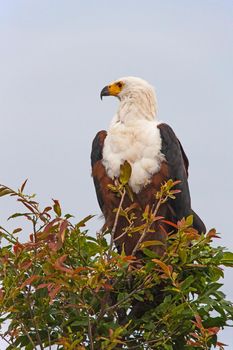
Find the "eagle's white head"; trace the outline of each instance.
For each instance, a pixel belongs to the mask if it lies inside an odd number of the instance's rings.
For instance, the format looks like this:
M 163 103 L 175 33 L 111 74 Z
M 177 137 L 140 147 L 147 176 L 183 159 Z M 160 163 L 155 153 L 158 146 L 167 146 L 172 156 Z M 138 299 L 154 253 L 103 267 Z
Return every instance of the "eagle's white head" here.
M 120 102 L 119 108 L 117 113 L 118 119 L 124 122 L 128 121 L 144 119 L 149 120 L 154 120 L 157 114 L 157 101 L 154 89 L 149 83 L 144 80 L 140 78 L 134 77 L 123 77 L 111 83 L 103 88 L 100 95 L 102 100 L 102 96 L 115 96 L 119 98 Z

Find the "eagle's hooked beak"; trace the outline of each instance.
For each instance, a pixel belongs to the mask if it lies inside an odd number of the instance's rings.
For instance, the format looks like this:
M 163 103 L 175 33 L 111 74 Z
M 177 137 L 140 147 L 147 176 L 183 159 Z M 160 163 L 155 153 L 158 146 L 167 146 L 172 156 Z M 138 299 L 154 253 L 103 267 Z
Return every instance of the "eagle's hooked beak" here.
M 109 87 L 107 86 L 105 86 L 102 90 L 100 94 L 100 97 L 102 101 L 103 96 L 109 96 L 110 94 Z

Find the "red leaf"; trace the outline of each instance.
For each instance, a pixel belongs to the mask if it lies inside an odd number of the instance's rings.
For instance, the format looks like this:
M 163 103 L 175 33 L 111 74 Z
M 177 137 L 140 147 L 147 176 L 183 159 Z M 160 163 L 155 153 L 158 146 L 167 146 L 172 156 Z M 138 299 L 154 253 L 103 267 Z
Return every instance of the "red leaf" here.
M 166 276 L 167 275 L 169 277 L 171 276 L 172 268 L 173 267 L 169 265 L 169 266 L 165 264 L 165 263 L 158 259 L 152 259 L 152 261 L 159 265 L 161 269 L 162 269 Z
M 20 287 L 20 289 L 22 289 L 27 285 L 32 285 L 30 284 L 41 277 L 37 275 L 33 275 L 31 276 L 24 281 L 23 283 Z
M 48 288 L 49 291 L 50 288 L 48 287 L 51 287 L 55 284 L 51 283 L 41 283 L 43 284 L 39 284 L 36 288 L 37 289 Z
M 61 222 L 60 227 L 58 234 L 58 240 L 62 242 L 60 243 L 63 243 L 65 238 L 65 232 L 68 226 L 68 222 L 69 221 L 65 220 Z
M 82 271 L 88 270 L 91 268 L 85 267 L 79 267 L 73 270 L 73 274 L 74 274 L 78 273 Z
M 170 221 L 166 220 L 162 220 L 162 222 L 163 222 L 177 229 L 178 229 L 178 225 Z
M 185 231 L 186 237 L 190 240 L 194 240 L 200 238 L 200 233 L 199 235 L 198 231 L 191 227 L 189 229 L 188 227 Z
M 23 206 L 27 206 L 25 207 L 31 211 L 29 212 L 33 212 L 31 213 L 36 214 L 35 209 L 23 199 L 22 200 L 21 198 L 17 200 L 21 202 L 25 205 Z
M 73 274 L 74 270 L 70 268 L 64 266 L 63 264 L 67 257 L 67 255 L 63 255 L 63 256 L 59 258 L 55 261 L 54 268 L 57 270 L 65 272 L 71 274 Z
M 217 342 L 216 345 L 220 347 L 223 347 L 228 345 L 220 342 Z
M 32 264 L 32 261 L 28 260 L 25 261 L 20 265 L 19 266 L 20 271 L 21 269 L 24 270 L 28 269 Z
M 57 285 L 53 283 L 42 283 L 37 286 L 37 289 L 47 288 L 48 290 L 48 292 L 50 299 L 49 305 L 50 304 L 54 301 L 53 300 L 57 294 L 58 294 L 62 287 L 59 283 L 59 285 Z
M 49 206 L 45 208 L 43 212 L 44 213 L 49 211 L 53 208 Z
M 177 225 L 179 229 L 182 229 L 187 228 L 186 222 L 185 218 L 183 218 L 177 222 Z
M 110 327 L 109 332 L 109 336 L 111 339 L 111 337 L 114 333 L 112 329 Z
M 206 237 L 211 238 L 222 238 L 220 236 L 216 235 L 216 229 L 212 229 L 207 233 Z
M 200 338 L 198 334 L 194 333 L 190 333 L 190 335 L 194 338 L 199 339 Z
M 0 289 L 0 299 L 1 301 L 4 297 L 4 291 L 1 287 Z
M 196 314 L 195 316 L 196 322 L 193 322 L 197 327 L 198 328 L 203 330 L 204 328 L 202 324 L 202 320 L 200 316 L 201 315 Z
M 58 294 L 62 287 L 61 285 L 56 285 L 49 293 L 50 300 L 49 304 L 52 304 L 53 300 L 57 294 Z
M 48 245 L 49 249 L 54 252 L 57 252 L 58 248 L 59 250 L 58 243 L 56 242 L 49 242 Z
M 22 193 L 28 180 L 27 178 L 22 185 L 20 189 L 21 194 Z
M 56 218 L 54 219 L 47 225 L 45 227 L 43 232 L 45 233 L 49 233 L 54 225 L 54 224 L 59 222 L 61 220 L 60 218 Z
M 164 216 L 157 216 L 153 218 L 154 221 L 158 221 L 164 219 Z
M 162 225 L 159 225 L 160 228 L 167 237 L 168 235 L 168 233 Z
M 173 182 L 172 187 L 174 187 L 176 185 L 181 183 L 181 180 L 177 180 Z
M 113 289 L 112 285 L 105 283 L 104 282 L 103 286 L 107 292 L 108 291 L 109 291 Z
M 132 261 L 136 259 L 136 257 L 131 255 L 127 255 L 129 256 L 124 256 L 122 257 L 122 261 Z
M 177 194 L 181 192 L 181 190 L 171 190 L 170 193 L 173 194 Z
M 210 327 L 212 328 L 207 328 L 207 330 L 209 334 L 214 335 L 218 333 L 220 329 L 219 327 Z
M 188 340 L 187 343 L 187 345 L 198 347 L 202 345 L 200 342 L 192 341 L 193 340 Z
M 13 250 L 15 254 L 16 254 L 21 251 L 22 251 L 24 247 L 25 246 L 19 243 L 17 243 L 13 246 Z

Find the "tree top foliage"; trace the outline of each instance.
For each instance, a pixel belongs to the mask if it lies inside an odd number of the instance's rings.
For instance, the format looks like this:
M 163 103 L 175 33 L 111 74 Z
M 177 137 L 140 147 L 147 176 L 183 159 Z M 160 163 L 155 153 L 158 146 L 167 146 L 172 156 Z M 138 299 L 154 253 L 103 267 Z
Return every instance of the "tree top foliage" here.
M 92 215 L 77 223 L 69 213 L 64 215 L 58 201 L 54 200 L 52 205 L 41 209 L 33 196 L 24 194 L 25 182 L 17 192 L 5 186 L 0 185 L 0 196 L 8 195 L 16 198 L 23 205 L 24 211 L 12 214 L 11 219 L 20 217 L 31 224 L 27 242 L 22 242 L 20 236 L 23 230 L 18 227 L 11 232 L 0 226 L 0 233 L 3 243 L 0 249 L 0 305 L 1 309 L 0 324 L 0 336 L 8 343 L 7 350 L 31 349 L 102 350 L 123 349 L 194 350 L 215 348 L 223 350 L 225 345 L 218 341 L 218 332 L 233 320 L 233 305 L 225 299 L 219 280 L 224 276 L 223 266 L 233 266 L 233 253 L 227 252 L 225 248 L 212 246 L 212 241 L 219 237 L 214 229 L 205 234 L 200 234 L 192 228 L 192 217 L 187 217 L 176 223 L 170 223 L 171 230 L 167 234 L 166 252 L 161 258 L 149 249 L 151 245 L 162 244 L 158 241 L 140 242 L 137 248 L 143 251 L 143 256 L 140 260 L 133 255 L 129 256 L 115 251 L 112 232 L 101 232 L 94 236 L 85 228 Z M 170 179 L 156 196 L 161 205 L 169 198 L 175 197 L 174 183 Z M 129 191 L 128 184 L 128 170 L 122 169 L 118 185 L 112 189 L 122 196 Z M 154 220 L 162 220 L 156 216 L 156 211 L 151 212 L 148 207 L 144 213 L 144 226 L 133 230 L 143 233 Z M 129 221 L 129 230 L 126 234 L 133 234 L 131 222 L 133 218 L 130 208 L 118 207 L 116 211 L 116 218 L 123 214 Z

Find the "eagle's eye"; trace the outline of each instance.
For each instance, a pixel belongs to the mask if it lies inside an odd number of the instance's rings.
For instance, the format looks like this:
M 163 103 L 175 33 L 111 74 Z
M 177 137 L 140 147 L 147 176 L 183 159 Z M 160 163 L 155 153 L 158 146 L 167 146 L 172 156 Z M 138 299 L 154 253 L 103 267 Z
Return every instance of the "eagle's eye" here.
M 123 88 L 122 87 L 123 84 L 120 82 L 118 82 L 117 85 L 119 88 Z

